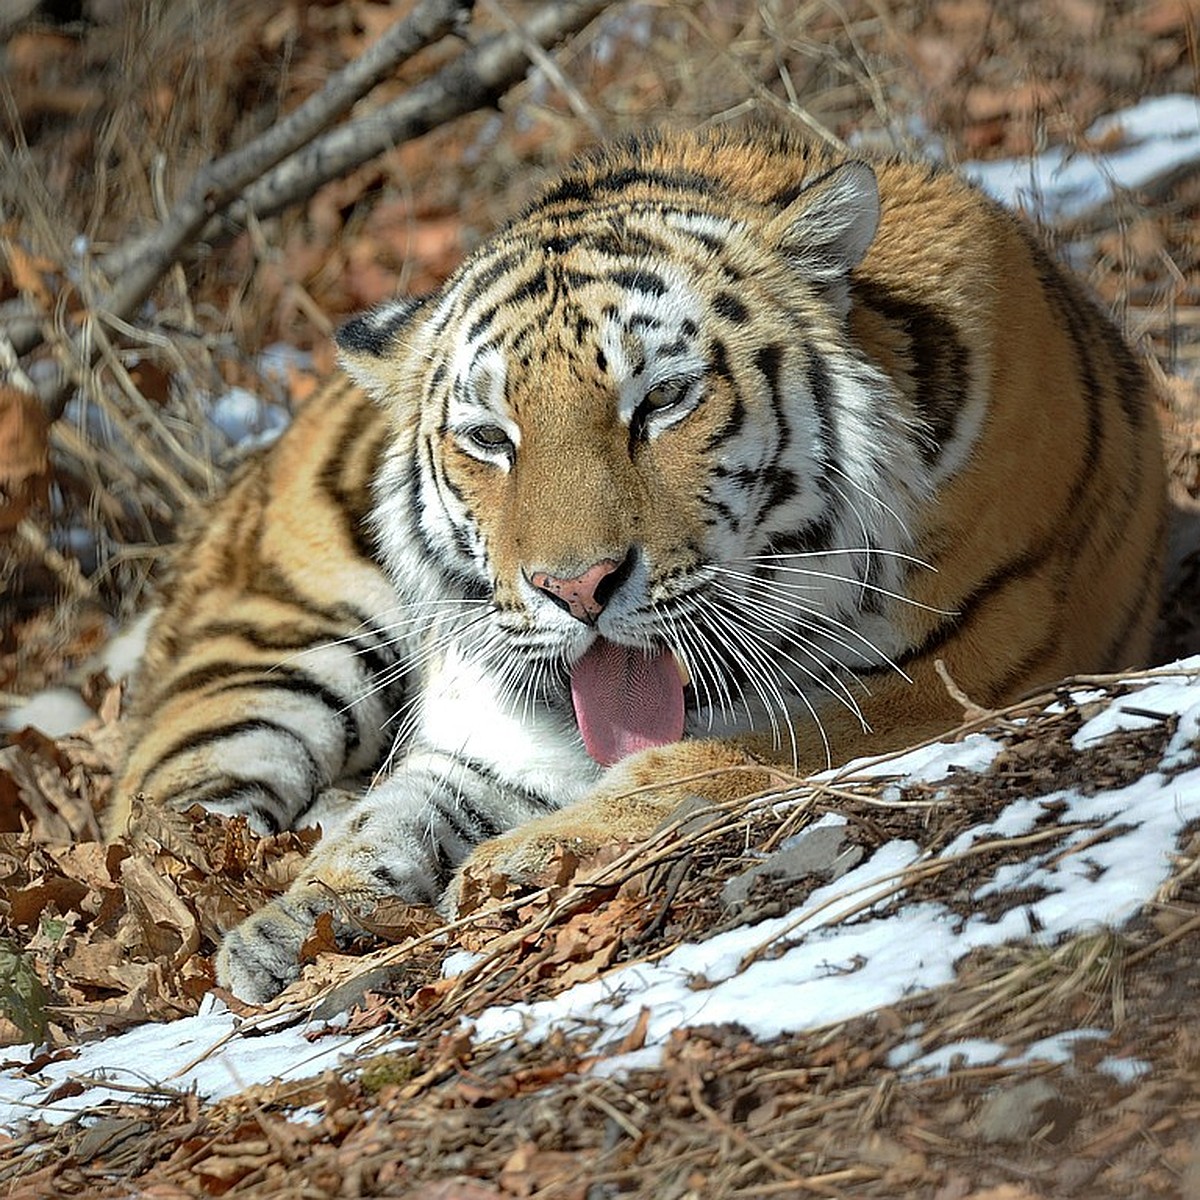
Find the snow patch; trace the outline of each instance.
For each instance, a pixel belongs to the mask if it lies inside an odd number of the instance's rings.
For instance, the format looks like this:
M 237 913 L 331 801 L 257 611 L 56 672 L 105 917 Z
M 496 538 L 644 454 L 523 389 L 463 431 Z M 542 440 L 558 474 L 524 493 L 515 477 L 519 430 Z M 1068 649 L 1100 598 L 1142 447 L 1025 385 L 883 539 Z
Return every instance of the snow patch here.
M 1183 94 L 1149 98 L 1124 111 L 1101 118 L 1090 127 L 1085 137 L 1092 146 L 1116 146 L 1111 150 L 1083 152 L 1070 147 L 1054 147 L 1036 156 L 963 165 L 963 172 L 992 196 L 1010 207 L 1020 208 L 1050 220 L 1072 219 L 1109 201 L 1118 190 L 1134 191 L 1159 175 L 1200 157 L 1200 100 Z

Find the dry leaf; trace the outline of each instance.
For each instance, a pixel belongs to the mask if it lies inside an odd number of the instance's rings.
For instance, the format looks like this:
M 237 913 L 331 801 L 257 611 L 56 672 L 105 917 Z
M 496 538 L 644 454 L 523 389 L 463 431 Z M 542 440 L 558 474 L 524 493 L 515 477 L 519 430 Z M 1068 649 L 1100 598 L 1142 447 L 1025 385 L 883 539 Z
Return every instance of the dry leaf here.
M 13 241 L 8 241 L 6 247 L 8 270 L 15 286 L 44 311 L 49 311 L 53 304 L 53 293 L 44 276 L 54 270 L 54 264 L 44 257 L 33 255 Z
M 327 912 L 320 914 L 317 918 L 312 931 L 304 941 L 299 952 L 299 961 L 303 964 L 315 960 L 320 953 L 338 953 L 338 948 L 333 929 L 333 922 L 331 914 Z
M 145 944 L 154 956 L 168 959 L 175 968 L 197 950 L 200 942 L 199 928 L 194 915 L 164 876 L 155 870 L 145 858 L 134 855 L 122 862 L 121 879 L 125 889 L 130 912 L 138 921 Z
M 37 398 L 7 386 L 0 385 L 0 534 L 10 533 L 26 516 L 32 507 L 47 503 L 50 481 L 49 444 L 48 440 L 49 424 Z
M 553 1189 L 555 1195 L 568 1200 L 584 1200 L 587 1190 L 587 1183 L 580 1178 L 583 1166 L 579 1154 L 562 1151 L 540 1150 L 533 1141 L 521 1142 L 506 1162 L 497 1179 L 505 1190 L 518 1197 L 527 1197 Z

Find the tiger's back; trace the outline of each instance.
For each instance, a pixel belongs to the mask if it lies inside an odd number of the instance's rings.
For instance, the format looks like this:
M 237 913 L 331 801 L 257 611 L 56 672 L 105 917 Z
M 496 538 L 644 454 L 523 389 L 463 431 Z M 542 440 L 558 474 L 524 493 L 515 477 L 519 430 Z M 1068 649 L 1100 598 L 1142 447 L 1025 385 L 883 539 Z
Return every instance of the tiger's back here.
M 1156 611 L 1165 501 L 1152 378 L 1106 318 L 1018 220 L 952 174 L 897 160 L 866 165 L 773 135 L 665 134 L 620 143 L 582 161 L 464 263 L 435 296 L 385 306 L 351 323 L 339 338 L 347 370 L 376 402 L 341 382 L 309 407 L 262 464 L 243 474 L 181 557 L 138 689 L 139 726 L 112 824 L 124 822 L 130 793 L 246 814 L 267 828 L 295 823 L 323 788 L 373 768 L 392 746 L 398 765 L 343 832 L 322 842 L 297 887 L 229 936 L 222 976 L 246 996 L 267 996 L 295 972 L 296 934 L 336 891 L 361 903 L 383 894 L 435 900 L 471 849 L 501 870 L 532 870 L 553 840 L 642 836 L 689 793 L 725 798 L 763 782 L 745 769 L 767 758 L 808 770 L 946 730 L 960 713 L 937 670 L 938 661 L 975 702 L 995 706 L 1040 683 L 1145 661 Z M 708 773 L 710 783 L 675 786 L 672 780 Z

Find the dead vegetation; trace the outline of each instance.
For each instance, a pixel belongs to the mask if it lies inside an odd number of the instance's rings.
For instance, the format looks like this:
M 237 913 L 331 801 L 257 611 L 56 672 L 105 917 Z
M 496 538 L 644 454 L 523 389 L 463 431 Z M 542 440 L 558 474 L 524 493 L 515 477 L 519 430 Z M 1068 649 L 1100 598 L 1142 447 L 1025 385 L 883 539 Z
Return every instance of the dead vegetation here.
M 244 388 L 263 433 L 331 367 L 328 332 L 347 315 L 396 291 L 429 289 L 570 153 L 599 137 L 655 121 L 785 121 L 824 139 L 912 149 L 936 141 L 949 158 L 1020 156 L 1057 143 L 1086 156 L 1091 122 L 1146 95 L 1200 91 L 1194 0 L 996 0 L 593 3 L 597 18 L 481 106 L 358 163 L 277 211 L 254 211 L 241 183 L 120 302 L 121 269 L 178 213 L 207 165 L 266 135 L 418 6 L 358 0 L 313 4 L 158 5 L 84 0 L 65 21 L 48 4 L 0 30 L 5 131 L 0 148 L 0 703 L 81 667 L 152 582 L 181 511 L 212 493 L 242 451 L 211 418 L 214 399 Z M 968 956 L 953 987 L 860 1020 L 760 1045 L 733 1027 L 679 1031 L 659 1068 L 609 1080 L 592 1071 L 599 1048 L 589 1040 L 479 1045 L 459 1020 L 502 1000 L 543 996 L 720 930 L 731 918 L 721 888 L 745 870 L 744 846 L 773 847 L 823 805 L 846 814 L 863 851 L 900 836 L 936 850 L 1015 789 L 1119 780 L 1157 761 L 1165 729 L 1116 740 L 1085 761 L 1065 751 L 1079 714 L 1069 709 L 997 731 L 1008 740 L 1003 760 L 941 801 L 913 789 L 899 806 L 882 805 L 877 783 L 812 794 L 784 814 L 754 804 L 586 869 L 606 873 L 586 888 L 570 882 L 571 860 L 550 889 L 520 896 L 480 879 L 479 894 L 500 902 L 447 932 L 413 911 L 380 912 L 364 931 L 363 957 L 332 956 L 318 929 L 303 994 L 355 1005 L 355 1028 L 379 1028 L 379 1052 L 356 1073 L 254 1091 L 212 1107 L 189 1095 L 131 1096 L 89 1124 L 34 1128 L 0 1147 L 0 1186 L 9 1196 L 388 1195 L 467 1200 L 519 1197 L 932 1196 L 1024 1200 L 1042 1196 L 1174 1196 L 1199 1188 L 1195 1007 L 1199 918 L 1195 845 L 1180 852 L 1171 889 L 1130 928 L 1037 952 L 1020 947 Z M 97 723 L 65 740 L 20 732 L 0 754 L 0 971 L 11 1042 L 37 1037 L 54 1056 L 99 1033 L 191 1013 L 210 985 L 216 934 L 288 881 L 307 845 L 302 834 L 257 840 L 235 821 L 147 821 L 134 841 L 106 849 L 92 839 L 119 748 L 119 691 L 100 676 L 81 681 Z M 1186 517 L 1200 497 L 1200 173 L 1192 169 L 1048 232 L 1168 375 L 1165 423 L 1176 503 Z M 1014 1048 L 1096 1020 L 1112 1032 L 1077 1048 L 1071 1071 L 1000 1064 L 914 1079 L 888 1059 L 920 1023 L 923 1051 L 969 1036 L 1000 1036 Z M 511 37 L 540 12 L 590 7 L 492 0 L 477 5 L 465 32 L 422 48 L 337 124 L 410 99 L 490 37 Z M 1200 559 L 1193 520 L 1180 519 L 1160 645 L 1163 658 L 1196 650 Z M 1023 850 L 991 847 L 895 884 L 946 900 Z M 757 879 L 738 921 L 791 910 L 813 879 Z M 454 980 L 438 976 L 448 937 L 483 957 Z M 1120 1082 L 1099 1065 L 1118 1052 L 1151 1063 L 1147 1076 Z M 416 1039 L 415 1051 L 388 1049 L 394 1029 Z M 304 356 L 263 356 L 280 343 Z
M 216 1105 L 153 1087 L 103 1105 L 89 1123 L 33 1127 L 0 1150 L 0 1181 L 12 1196 L 241 1195 L 256 1197 L 363 1195 L 470 1198 L 638 1196 L 685 1197 L 950 1195 L 987 1197 L 1174 1195 L 1190 1165 L 1199 1107 L 1195 1040 L 1181 1021 L 1200 983 L 1195 952 L 1200 914 L 1195 837 L 1177 856 L 1172 878 L 1143 916 L 1122 931 L 1085 932 L 1055 946 L 976 949 L 959 963 L 954 986 L 916 995 L 870 1015 L 760 1042 L 732 1024 L 678 1030 L 657 1067 L 614 1075 L 596 1067 L 642 1046 L 651 1012 L 614 1040 L 605 1030 L 493 1041 L 477 1036 L 470 1021 L 495 1004 L 541 1000 L 629 963 L 649 964 L 713 934 L 728 903 L 728 881 L 757 868 L 745 847 L 772 847 L 824 810 L 845 814 L 848 842 L 865 853 L 894 838 L 913 838 L 930 852 L 863 899 L 863 906 L 968 896 L 1029 852 L 1076 855 L 1112 833 L 1108 824 L 1081 841 L 1051 805 L 1026 837 L 984 840 L 943 855 L 965 824 L 990 818 L 1014 798 L 1080 786 L 1080 760 L 1064 750 L 1085 719 L 1131 684 L 1114 677 L 1078 707 L 1062 689 L 965 725 L 958 735 L 983 729 L 1005 746 L 987 771 L 895 794 L 887 777 L 846 777 L 827 784 L 781 779 L 789 803 L 765 796 L 692 818 L 646 844 L 580 864 L 564 855 L 558 879 L 537 890 L 479 879 L 480 909 L 446 927 L 411 909 L 376 913 L 361 955 L 335 954 L 318 929 L 305 978 L 272 1008 L 276 1014 L 353 1012 L 335 1031 L 377 1031 L 352 1071 L 250 1089 Z M 34 977 L 24 1015 L 41 1011 L 45 1051 L 26 1070 L 69 1056 L 80 1036 L 192 1011 L 210 981 L 217 926 L 258 902 L 257 888 L 281 888 L 304 847 L 298 835 L 257 840 L 238 822 L 151 819 L 113 848 L 23 833 L 6 837 L 4 934 Z M 1085 785 L 1097 793 L 1120 787 L 1161 763 L 1167 728 L 1158 726 L 1112 735 L 1088 752 Z M 42 774 L 43 830 L 86 825 L 91 796 L 77 790 L 82 737 L 66 760 Z M 1013 1062 L 955 1066 L 934 1075 L 906 1070 L 907 1061 L 975 1037 L 1005 1045 Z M 1052 1036 L 1099 1027 L 1075 1043 L 1068 1069 L 1021 1052 Z M 738 922 L 755 924 L 776 911 L 773 888 L 752 888 L 739 903 Z M 462 974 L 443 979 L 438 964 L 455 945 L 478 956 Z M 787 880 L 789 910 L 824 879 L 802 872 Z M 776 955 L 788 942 L 785 928 L 750 955 Z M 1124 1077 L 1106 1065 L 1115 1058 L 1146 1064 Z M 263 1018 L 247 1009 L 249 1034 Z

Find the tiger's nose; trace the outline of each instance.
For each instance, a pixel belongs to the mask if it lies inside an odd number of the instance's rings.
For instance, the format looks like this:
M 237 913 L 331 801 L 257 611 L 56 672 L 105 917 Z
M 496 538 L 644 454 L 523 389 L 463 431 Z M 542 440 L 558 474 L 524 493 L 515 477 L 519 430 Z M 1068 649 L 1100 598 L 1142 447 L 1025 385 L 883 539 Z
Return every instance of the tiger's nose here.
M 569 578 L 556 576 L 544 571 L 533 572 L 529 577 L 530 583 L 583 623 L 590 625 L 594 624 L 632 568 L 633 556 L 631 552 L 624 560 L 606 559 L 596 562 L 579 576 Z

